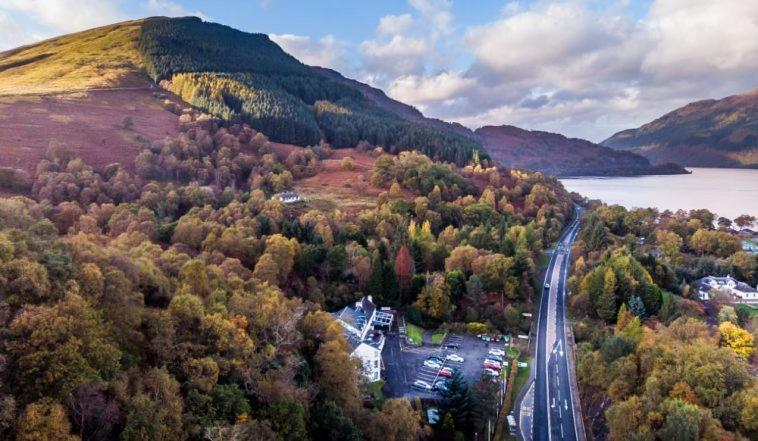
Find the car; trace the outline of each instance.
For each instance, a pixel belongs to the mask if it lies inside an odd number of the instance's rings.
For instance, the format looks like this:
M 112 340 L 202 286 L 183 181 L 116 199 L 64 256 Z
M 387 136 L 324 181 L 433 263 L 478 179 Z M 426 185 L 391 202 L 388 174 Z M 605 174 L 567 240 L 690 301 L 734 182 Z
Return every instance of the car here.
M 417 380 L 412 384 L 412 388 L 421 390 L 428 391 L 432 389 L 432 386 L 428 383 L 422 380 Z
M 491 354 L 490 354 L 485 358 L 490 360 L 497 361 L 498 363 L 502 363 L 504 359 L 503 358 L 502 356 Z
M 437 362 L 433 360 L 428 360 L 424 361 L 424 366 L 428 367 L 432 369 L 440 369 L 442 366 L 442 364 Z
M 440 369 L 439 374 L 440 377 L 452 378 L 454 370 L 453 369 L 449 367 L 445 367 L 445 368 Z
M 485 360 L 484 364 L 483 362 L 483 367 L 488 368 L 494 369 L 499 371 L 502 369 L 502 365 L 499 363 L 493 361 Z
M 489 356 L 490 355 L 498 356 L 502 356 L 501 357 L 505 355 L 505 351 L 500 349 L 492 348 L 488 351 Z
M 442 364 L 444 360 L 439 356 L 434 355 L 427 357 L 427 360 L 435 361 L 441 364 Z
M 550 283 L 545 283 L 544 286 L 545 289 L 549 289 L 550 287 Z
M 443 378 L 436 381 L 433 386 L 432 389 L 436 391 L 443 391 L 441 392 L 447 391 L 448 387 L 448 380 L 444 378 Z
M 457 343 L 448 343 L 443 346 L 448 349 L 459 349 L 460 347 L 461 346 Z
M 500 375 L 500 372 L 496 370 L 488 368 L 483 369 L 484 373 L 493 377 L 496 377 Z
M 463 363 L 464 362 L 464 358 L 462 356 L 455 354 L 451 354 L 446 357 L 446 360 L 459 363 Z

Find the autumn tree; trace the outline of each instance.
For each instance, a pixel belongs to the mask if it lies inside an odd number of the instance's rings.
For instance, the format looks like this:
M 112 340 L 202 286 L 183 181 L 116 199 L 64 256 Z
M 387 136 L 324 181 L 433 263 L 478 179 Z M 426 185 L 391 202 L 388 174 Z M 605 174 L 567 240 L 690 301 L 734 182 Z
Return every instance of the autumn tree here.
M 395 261 L 395 272 L 398 278 L 400 288 L 404 293 L 409 288 L 411 280 L 415 271 L 415 263 L 406 245 L 402 245 L 398 251 Z
M 724 321 L 719 326 L 719 330 L 721 334 L 722 344 L 727 347 L 733 350 L 739 357 L 747 359 L 755 352 L 755 344 L 753 336 L 747 331 L 728 321 Z

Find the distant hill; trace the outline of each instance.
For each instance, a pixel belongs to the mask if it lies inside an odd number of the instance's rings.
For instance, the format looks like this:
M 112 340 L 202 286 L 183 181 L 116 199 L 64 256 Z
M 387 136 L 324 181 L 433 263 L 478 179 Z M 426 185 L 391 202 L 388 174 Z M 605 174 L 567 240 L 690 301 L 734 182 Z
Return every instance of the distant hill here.
M 687 166 L 718 167 L 745 167 L 758 168 L 758 89 L 749 92 L 731 96 L 717 100 L 703 100 L 686 105 L 636 129 L 623 130 L 604 141 L 601 144 L 617 149 L 637 152 L 650 159 L 653 163 L 672 162 Z
M 624 176 L 654 174 L 675 174 L 684 172 L 681 167 L 671 164 L 652 166 L 649 161 L 640 155 L 629 152 L 617 151 L 582 139 L 568 138 L 562 135 L 548 132 L 523 130 L 517 127 L 504 125 L 505 126 L 486 126 L 476 130 L 475 133 L 494 160 L 498 161 L 507 166 L 543 171 L 544 173 L 561 176 Z
M 415 108 L 387 97 L 383 91 L 348 78 L 332 70 L 305 65 L 281 49 L 265 34 L 248 33 L 193 17 L 175 18 L 157 17 L 120 23 L 60 37 L 0 53 L 0 95 L 12 108 L 14 126 L 0 127 L 0 144 L 20 153 L 12 164 L 0 156 L 0 164 L 13 166 L 41 156 L 49 142 L 61 143 L 89 152 L 105 151 L 89 159 L 98 164 L 112 159 L 129 163 L 128 152 L 138 149 L 140 141 L 156 139 L 156 134 L 176 131 L 159 102 L 165 98 L 180 100 L 230 122 L 245 122 L 277 142 L 305 146 L 325 141 L 338 148 L 353 146 L 363 139 L 392 153 L 413 149 L 444 161 L 465 164 L 475 155 L 485 160 L 491 154 L 506 165 L 538 170 L 551 174 L 633 175 L 672 171 L 664 168 L 652 168 L 645 159 L 630 153 L 610 153 L 591 143 L 540 132 L 532 132 L 511 128 L 508 137 L 495 136 L 487 127 L 475 132 L 459 124 L 426 117 Z M 46 99 L 18 101 L 17 95 L 44 94 Z M 19 115 L 34 113 L 33 123 L 27 126 Z M 126 131 L 121 121 L 127 117 L 136 122 Z M 97 126 L 87 127 L 87 118 L 97 115 Z M 110 100 L 108 92 L 121 91 Z M 89 93 L 71 96 L 75 90 Z M 587 153 L 587 161 L 575 161 Z M 173 95 L 157 90 L 156 84 Z

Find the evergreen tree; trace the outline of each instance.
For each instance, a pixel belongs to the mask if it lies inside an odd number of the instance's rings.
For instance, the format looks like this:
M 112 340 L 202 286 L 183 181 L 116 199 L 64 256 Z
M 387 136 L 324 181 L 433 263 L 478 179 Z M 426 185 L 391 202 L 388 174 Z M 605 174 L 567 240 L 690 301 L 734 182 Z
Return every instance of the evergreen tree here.
M 631 296 L 629 302 L 628 301 L 629 306 L 629 310 L 636 316 L 642 318 L 646 317 L 646 311 L 645 306 L 641 298 L 637 296 Z
M 471 400 L 468 386 L 460 371 L 454 370 L 452 378 L 447 381 L 448 388 L 441 393 L 440 408 L 440 413 L 444 415 L 449 413 L 453 419 L 457 430 L 467 434 L 470 430 L 471 416 Z
M 614 272 L 610 267 L 605 271 L 604 278 L 603 289 L 598 297 L 595 307 L 598 317 L 609 322 L 615 318 L 617 313 L 616 302 L 616 293 L 617 279 Z

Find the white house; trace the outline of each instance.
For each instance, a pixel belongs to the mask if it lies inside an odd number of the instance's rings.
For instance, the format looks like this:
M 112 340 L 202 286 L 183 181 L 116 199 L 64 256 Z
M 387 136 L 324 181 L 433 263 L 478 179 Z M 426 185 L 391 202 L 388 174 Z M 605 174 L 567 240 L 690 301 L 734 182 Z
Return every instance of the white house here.
M 273 196 L 272 199 L 277 200 L 285 204 L 289 204 L 297 202 L 301 200 L 300 196 L 296 192 L 292 191 L 284 191 Z
M 334 317 L 343 328 L 352 351 L 351 355 L 361 361 L 363 377 L 370 382 L 380 381 L 381 377 L 381 370 L 383 365 L 381 355 L 385 343 L 384 334 L 376 327 L 388 326 L 392 320 L 392 314 L 384 311 L 378 311 L 372 300 L 371 296 L 365 296 L 353 306 L 348 306 L 334 313 Z
M 729 275 L 725 277 L 707 276 L 694 282 L 701 300 L 710 300 L 714 295 L 721 294 L 727 296 L 733 303 L 758 303 L 758 287 L 753 287 L 743 282 L 739 281 Z

